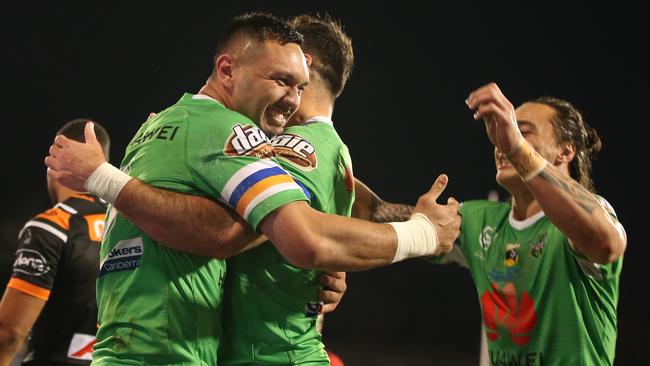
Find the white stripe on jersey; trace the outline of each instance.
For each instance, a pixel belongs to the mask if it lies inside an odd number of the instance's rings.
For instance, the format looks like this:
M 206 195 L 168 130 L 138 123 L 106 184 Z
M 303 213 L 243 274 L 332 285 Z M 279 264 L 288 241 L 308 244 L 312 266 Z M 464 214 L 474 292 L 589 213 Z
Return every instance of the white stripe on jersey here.
M 78 211 L 71 207 L 63 203 L 59 203 L 54 206 L 57 207 L 58 207 L 71 214 L 73 214 L 73 215 L 78 213 Z
M 221 192 L 221 196 L 224 203 L 228 203 L 232 194 L 234 190 L 240 183 L 251 175 L 257 172 L 257 171 L 273 167 L 277 167 L 280 168 L 279 165 L 270 160 L 260 160 L 253 163 L 247 165 L 242 168 L 234 174 L 231 177 L 224 186 Z
M 246 221 L 250 213 L 257 205 L 267 198 L 274 194 L 282 191 L 291 190 L 298 190 L 302 192 L 302 188 L 298 184 L 294 183 L 282 183 L 280 184 L 276 184 L 259 193 L 258 195 L 253 198 L 244 211 L 243 217 Z
M 25 229 L 29 227 L 37 227 L 47 231 L 56 236 L 63 241 L 67 242 L 68 237 L 65 233 L 54 227 L 46 223 L 41 222 L 32 220 L 26 223 L 19 233 L 19 237 L 21 237 Z

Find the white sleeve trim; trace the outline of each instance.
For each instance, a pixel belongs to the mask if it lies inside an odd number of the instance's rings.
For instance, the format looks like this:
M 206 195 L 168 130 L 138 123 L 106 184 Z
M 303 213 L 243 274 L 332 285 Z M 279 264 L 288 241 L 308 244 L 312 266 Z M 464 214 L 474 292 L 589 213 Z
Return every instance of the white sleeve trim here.
M 42 229 L 54 235 L 60 239 L 64 242 L 67 242 L 68 238 L 67 234 L 66 234 L 58 229 L 53 227 L 50 225 L 42 222 L 31 220 L 26 223 L 19 233 L 19 237 L 21 237 L 24 231 L 29 227 L 37 227 Z
M 60 208 L 69 213 L 75 215 L 79 212 L 78 211 L 70 206 L 63 203 L 59 203 L 54 206 Z

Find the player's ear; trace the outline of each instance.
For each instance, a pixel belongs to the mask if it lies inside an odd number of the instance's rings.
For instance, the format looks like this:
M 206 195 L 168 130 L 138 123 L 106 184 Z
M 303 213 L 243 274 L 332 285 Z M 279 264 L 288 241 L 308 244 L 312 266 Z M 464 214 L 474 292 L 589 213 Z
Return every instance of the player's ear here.
M 313 62 L 313 59 L 310 54 L 304 53 L 305 57 L 306 63 L 308 67 L 311 67 Z
M 226 53 L 218 56 L 215 60 L 215 70 L 214 74 L 220 81 L 224 85 L 229 88 L 233 88 L 234 62 L 234 56 Z
M 576 153 L 576 149 L 574 144 L 567 142 L 562 145 L 559 153 L 556 157 L 555 165 L 565 164 L 569 164 L 574 158 Z

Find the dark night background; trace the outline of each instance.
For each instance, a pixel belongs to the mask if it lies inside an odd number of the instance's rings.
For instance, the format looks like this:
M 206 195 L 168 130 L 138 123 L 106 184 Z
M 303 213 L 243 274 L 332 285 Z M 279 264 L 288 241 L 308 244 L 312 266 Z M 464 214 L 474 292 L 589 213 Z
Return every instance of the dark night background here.
M 233 15 L 252 10 L 267 10 L 279 15 L 325 12 L 342 21 L 353 40 L 356 62 L 353 75 L 334 112 L 335 125 L 352 152 L 355 174 L 388 201 L 414 203 L 441 172 L 451 177 L 446 194 L 462 200 L 485 197 L 490 190 L 498 190 L 503 200 L 506 194 L 495 184 L 492 150 L 481 124 L 474 123 L 463 101 L 471 90 L 495 80 L 514 105 L 539 95 L 551 95 L 571 100 L 600 133 L 605 145 L 592 173 L 598 190 L 616 209 L 629 237 L 621 281 L 617 365 L 648 364 L 647 336 L 650 322 L 646 306 L 648 249 L 641 226 L 648 202 L 647 145 L 640 139 L 647 120 L 647 52 L 649 44 L 639 10 L 617 2 L 599 5 L 589 2 L 567 4 L 538 2 L 528 4 L 503 2 L 426 4 L 422 2 L 245 1 L 231 4 L 190 2 L 175 6 L 86 2 L 81 6 L 28 3 L 2 12 L 3 82 L 2 181 L 6 193 L 0 223 L 0 285 L 4 288 L 12 264 L 16 233 L 29 217 L 49 206 L 43 161 L 55 132 L 66 120 L 86 116 L 105 124 L 112 136 L 112 163 L 119 164 L 128 141 L 151 110 L 156 112 L 176 102 L 183 92 L 197 92 L 211 71 L 212 54 L 221 29 Z M 336 312 L 325 319 L 325 343 L 350 365 L 472 365 L 478 362 L 480 316 L 477 297 L 468 272 L 459 268 L 429 265 L 416 260 L 348 276 L 348 292 Z

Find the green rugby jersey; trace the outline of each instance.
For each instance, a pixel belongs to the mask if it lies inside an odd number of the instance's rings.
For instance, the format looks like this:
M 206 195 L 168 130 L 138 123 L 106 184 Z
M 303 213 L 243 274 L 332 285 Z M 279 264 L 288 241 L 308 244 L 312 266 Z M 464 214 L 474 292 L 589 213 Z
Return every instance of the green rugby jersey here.
M 220 353 L 220 364 L 225 365 L 296 365 L 300 364 L 319 365 L 329 365 L 329 360 L 316 327 L 317 317 L 322 305 L 317 296 L 320 286 L 318 282 L 319 271 L 301 269 L 287 263 L 271 243 L 267 242 L 256 248 L 228 259 L 224 316 L 224 335 Z M 315 209 L 326 213 L 350 216 L 354 196 L 351 160 L 347 147 L 341 140 L 329 119 L 325 117 L 315 117 L 301 125 L 288 128 L 283 134 L 273 138 L 272 143 L 281 165 L 306 187 L 311 194 L 311 206 Z
M 622 259 L 606 265 L 595 264 L 571 249 L 567 237 L 541 212 L 523 221 L 517 221 L 512 216 L 510 204 L 485 201 L 469 201 L 460 208 L 463 218 L 458 248 L 447 256 L 447 260 L 455 256 L 469 268 L 475 284 L 481 306 L 491 365 L 613 365 L 617 331 L 616 314 Z M 612 208 L 603 200 L 604 205 L 615 218 Z
M 222 299 L 226 265 L 224 261 L 186 254 L 160 246 L 116 210 L 110 209 L 107 221 L 107 228 L 100 255 L 100 271 L 97 283 L 97 290 L 100 325 L 93 354 L 95 365 L 136 365 L 149 364 L 214 366 L 217 362 L 217 350 L 222 332 L 221 321 Z M 268 213 L 290 201 L 305 200 L 303 189 L 273 161 L 264 158 L 274 153 L 265 134 L 243 115 L 230 110 L 207 96 L 185 94 L 179 102 L 145 122 L 127 147 L 121 169 L 149 184 L 179 192 L 217 198 L 232 207 L 255 228 Z M 191 217 L 179 217 L 178 220 L 191 220 Z

